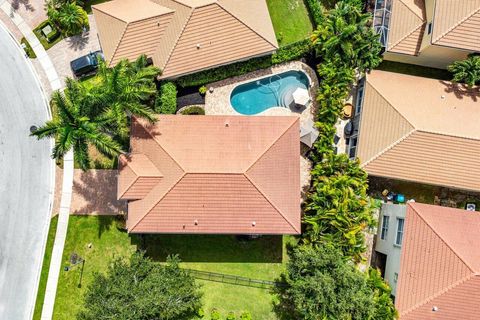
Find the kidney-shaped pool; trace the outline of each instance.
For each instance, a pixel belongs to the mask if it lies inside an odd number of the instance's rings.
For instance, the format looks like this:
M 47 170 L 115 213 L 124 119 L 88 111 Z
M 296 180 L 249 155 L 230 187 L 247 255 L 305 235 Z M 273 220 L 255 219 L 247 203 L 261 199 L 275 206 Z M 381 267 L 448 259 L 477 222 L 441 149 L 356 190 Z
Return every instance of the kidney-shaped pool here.
M 303 71 L 292 70 L 283 73 L 271 75 L 248 83 L 242 84 L 234 88 L 230 97 L 230 102 L 233 108 L 238 112 L 245 115 L 253 115 L 264 111 L 272 107 L 288 107 L 293 100 L 292 95 L 297 88 L 302 88 L 307 89 L 309 86 L 309 79 Z

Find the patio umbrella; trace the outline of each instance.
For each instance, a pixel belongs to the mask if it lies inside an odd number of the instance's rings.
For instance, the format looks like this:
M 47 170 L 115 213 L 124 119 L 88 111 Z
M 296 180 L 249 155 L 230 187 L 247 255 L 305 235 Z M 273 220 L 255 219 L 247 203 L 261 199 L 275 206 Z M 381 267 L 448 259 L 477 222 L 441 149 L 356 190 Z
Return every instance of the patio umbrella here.
M 307 120 L 305 124 L 301 126 L 300 131 L 300 141 L 310 147 L 312 147 L 313 143 L 315 142 L 319 135 L 318 131 L 314 125 L 313 121 L 309 120 Z
M 305 106 L 310 102 L 310 98 L 308 90 L 300 87 L 296 89 L 295 90 L 292 95 L 295 103 L 299 105 Z

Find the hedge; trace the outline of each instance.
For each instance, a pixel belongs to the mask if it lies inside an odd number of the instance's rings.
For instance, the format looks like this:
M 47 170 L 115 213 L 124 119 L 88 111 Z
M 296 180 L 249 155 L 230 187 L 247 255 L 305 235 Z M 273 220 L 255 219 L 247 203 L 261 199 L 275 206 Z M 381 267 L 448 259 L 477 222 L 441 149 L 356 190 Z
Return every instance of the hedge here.
M 24 36 L 19 43 L 24 44 L 25 47 L 23 48 L 29 58 L 34 59 L 37 57 L 31 46 L 28 42 Z
M 155 111 L 162 114 L 173 114 L 176 112 L 177 104 L 177 90 L 176 85 L 172 82 L 163 82 L 160 86 L 159 92 L 155 101 Z
M 178 78 L 175 82 L 182 87 L 200 86 L 209 83 L 240 75 L 257 70 L 267 68 L 273 65 L 298 59 L 312 52 L 312 48 L 310 39 L 306 39 L 288 45 L 278 49 L 275 53 L 269 56 L 254 58 L 244 61 L 203 71 Z
M 197 106 L 189 106 L 191 107 L 187 107 L 179 113 L 183 114 L 181 115 L 205 115 L 205 111 L 204 108 Z
M 321 24 L 324 18 L 322 5 L 321 5 L 319 0 L 304 0 L 307 5 L 308 10 L 312 19 L 314 23 L 315 27 Z

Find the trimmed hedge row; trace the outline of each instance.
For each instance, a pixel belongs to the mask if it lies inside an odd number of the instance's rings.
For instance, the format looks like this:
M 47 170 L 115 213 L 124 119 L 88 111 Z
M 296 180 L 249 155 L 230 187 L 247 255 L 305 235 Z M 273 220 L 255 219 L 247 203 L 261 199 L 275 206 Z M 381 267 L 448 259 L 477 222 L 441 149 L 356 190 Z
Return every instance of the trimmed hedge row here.
M 175 81 L 179 86 L 183 87 L 200 86 L 209 83 L 240 75 L 257 70 L 267 68 L 273 65 L 298 59 L 312 52 L 312 47 L 310 39 L 305 39 L 280 48 L 273 55 L 250 59 L 246 61 L 239 62 L 232 64 L 215 68 L 184 76 L 177 79 Z
M 177 90 L 176 85 L 172 82 L 163 82 L 160 86 L 159 92 L 155 101 L 155 111 L 162 114 L 173 114 L 176 112 L 177 104 Z
M 315 25 L 315 27 L 321 24 L 324 19 L 323 11 L 322 6 L 319 1 L 320 0 L 305 0 L 308 10 L 313 21 Z

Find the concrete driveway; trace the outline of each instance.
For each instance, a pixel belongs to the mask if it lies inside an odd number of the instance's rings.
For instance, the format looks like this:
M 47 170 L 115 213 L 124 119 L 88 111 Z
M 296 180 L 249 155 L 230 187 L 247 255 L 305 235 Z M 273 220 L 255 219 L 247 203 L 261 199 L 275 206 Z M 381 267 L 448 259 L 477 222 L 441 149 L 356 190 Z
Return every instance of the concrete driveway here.
M 32 70 L 14 41 L 2 26 L 0 28 L 0 178 L 0 319 L 22 320 L 31 318 L 42 260 L 50 214 L 50 200 L 52 191 L 53 164 L 50 158 L 50 141 L 38 141 L 28 135 L 30 126 L 43 124 L 48 117 L 44 98 Z

